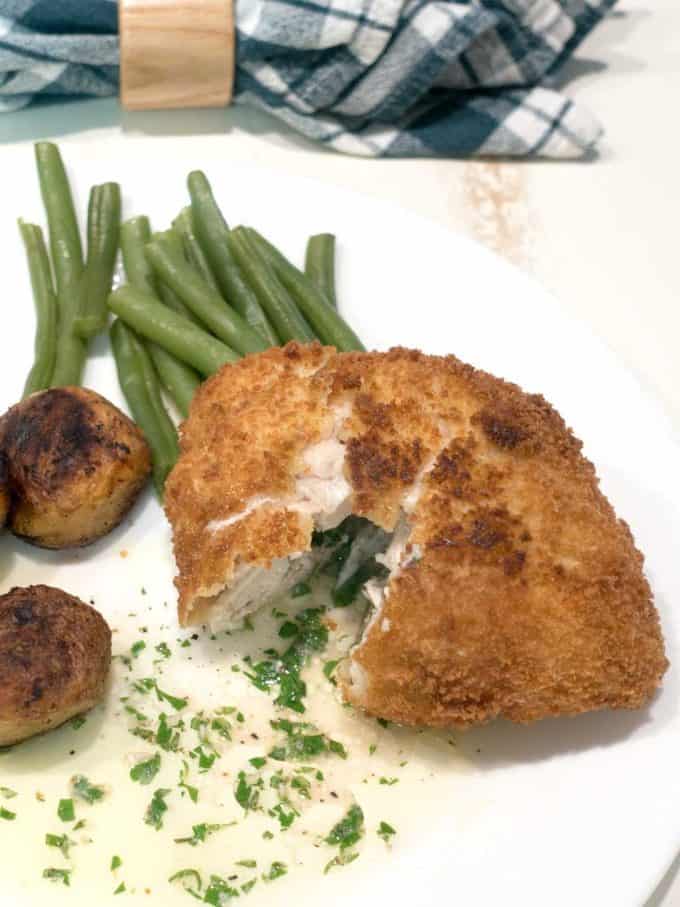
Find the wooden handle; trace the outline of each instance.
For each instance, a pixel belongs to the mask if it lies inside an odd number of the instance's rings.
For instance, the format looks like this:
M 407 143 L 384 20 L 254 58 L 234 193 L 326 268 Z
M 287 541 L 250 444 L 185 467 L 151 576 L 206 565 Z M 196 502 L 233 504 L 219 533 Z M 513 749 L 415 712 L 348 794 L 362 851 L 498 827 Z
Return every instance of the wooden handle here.
M 120 68 L 120 94 L 122 106 L 129 110 L 227 106 L 231 100 L 234 75 L 234 28 L 232 0 L 119 0 Z

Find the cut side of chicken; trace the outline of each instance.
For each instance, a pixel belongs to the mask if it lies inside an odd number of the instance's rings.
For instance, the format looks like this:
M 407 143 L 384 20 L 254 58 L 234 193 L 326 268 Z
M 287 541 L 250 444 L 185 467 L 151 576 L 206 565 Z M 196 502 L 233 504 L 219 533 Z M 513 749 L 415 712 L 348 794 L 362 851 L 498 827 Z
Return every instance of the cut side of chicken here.
M 173 533 L 181 623 L 228 627 L 292 587 L 317 567 L 329 551 L 314 544 L 315 530 L 331 530 L 350 514 L 365 520 L 355 542 L 384 566 L 384 576 L 370 578 L 364 590 L 372 606 L 363 632 L 338 676 L 345 699 L 375 715 L 406 724 L 462 727 L 502 716 L 521 721 L 608 707 L 636 708 L 650 699 L 667 666 L 658 618 L 631 533 L 599 490 L 594 468 L 581 454 L 581 445 L 548 402 L 450 357 L 440 358 L 398 348 L 387 353 L 338 353 L 318 345 L 289 344 L 227 366 L 200 388 L 182 430 L 180 459 L 167 483 L 165 502 Z

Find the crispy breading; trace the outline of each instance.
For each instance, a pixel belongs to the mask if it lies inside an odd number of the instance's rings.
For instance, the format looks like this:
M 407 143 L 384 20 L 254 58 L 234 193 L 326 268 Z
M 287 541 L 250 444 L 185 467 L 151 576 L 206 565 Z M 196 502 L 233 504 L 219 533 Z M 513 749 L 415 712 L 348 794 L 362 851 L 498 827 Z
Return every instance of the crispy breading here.
M 164 504 L 173 530 L 174 548 L 178 569 L 179 615 L 181 624 L 200 622 L 212 597 L 228 583 L 240 563 L 268 565 L 272 559 L 309 548 L 312 522 L 300 514 L 273 507 L 253 513 L 216 533 L 209 527 L 242 512 L 253 498 L 280 498 L 293 493 L 295 472 L 304 449 L 330 430 L 330 417 L 326 407 L 329 381 L 317 373 L 334 351 L 318 346 L 300 347 L 293 344 L 244 359 L 202 384 L 192 403 L 189 417 L 180 432 L 181 457 L 166 482 Z
M 601 493 L 593 466 L 582 456 L 580 443 L 544 399 L 451 358 L 431 357 L 412 351 L 337 354 L 321 347 L 290 344 L 226 367 L 200 391 L 182 431 L 182 456 L 169 481 L 165 499 L 174 534 L 181 618 L 187 623 L 195 606 L 200 616 L 240 564 L 262 564 L 309 549 L 312 519 L 285 508 L 280 499 L 292 495 L 304 448 L 328 436 L 343 404 L 348 412 L 336 433 L 346 449 L 344 471 L 352 492 L 352 510 L 392 531 L 400 517 L 411 531 L 398 568 L 391 574 L 383 601 L 341 675 L 343 696 L 373 714 L 405 724 L 464 726 L 502 716 L 521 721 L 606 707 L 638 708 L 653 694 L 667 666 L 659 622 L 631 533 Z M 214 532 L 215 525 L 249 509 L 249 515 Z

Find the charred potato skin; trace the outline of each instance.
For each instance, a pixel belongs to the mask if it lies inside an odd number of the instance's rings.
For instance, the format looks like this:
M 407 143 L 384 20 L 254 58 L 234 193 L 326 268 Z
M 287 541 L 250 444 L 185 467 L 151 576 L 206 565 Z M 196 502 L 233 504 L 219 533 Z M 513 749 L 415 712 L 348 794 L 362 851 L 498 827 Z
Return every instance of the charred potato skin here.
M 6 458 L 0 450 L 0 529 L 6 524 L 10 506 L 10 499 L 8 469 Z
M 111 531 L 129 511 L 147 480 L 151 469 L 150 451 L 142 433 L 130 419 L 108 401 L 91 390 L 75 387 L 52 389 L 35 394 L 10 409 L 0 420 L 0 449 L 6 458 L 11 496 L 8 525 L 15 534 L 38 546 L 55 549 L 87 545 Z
M 42 585 L 14 589 L 0 597 L 0 745 L 10 745 L 49 730 L 96 705 L 103 697 L 111 659 L 111 632 L 103 617 L 93 608 L 61 590 Z

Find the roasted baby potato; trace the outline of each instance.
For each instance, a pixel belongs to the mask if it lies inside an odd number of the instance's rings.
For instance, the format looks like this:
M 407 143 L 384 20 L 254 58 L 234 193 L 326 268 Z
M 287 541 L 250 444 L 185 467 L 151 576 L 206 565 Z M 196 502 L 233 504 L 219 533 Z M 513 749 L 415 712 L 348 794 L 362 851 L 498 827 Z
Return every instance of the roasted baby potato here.
M 112 530 L 130 509 L 148 478 L 151 467 L 150 451 L 142 433 L 126 415 L 94 391 L 77 387 L 52 388 L 32 395 L 10 409 L 0 420 L 0 449 L 6 457 L 11 495 L 8 524 L 13 533 L 36 545 L 56 549 L 87 545 Z
M 41 585 L 24 588 L 15 588 L 0 597 L 0 745 L 13 744 L 53 728 L 94 706 L 102 699 L 111 659 L 111 631 L 98 611 L 59 589 Z
M 8 479 L 8 472 L 6 459 L 0 451 L 0 529 L 3 527 L 7 519 L 10 505 L 10 497 Z

